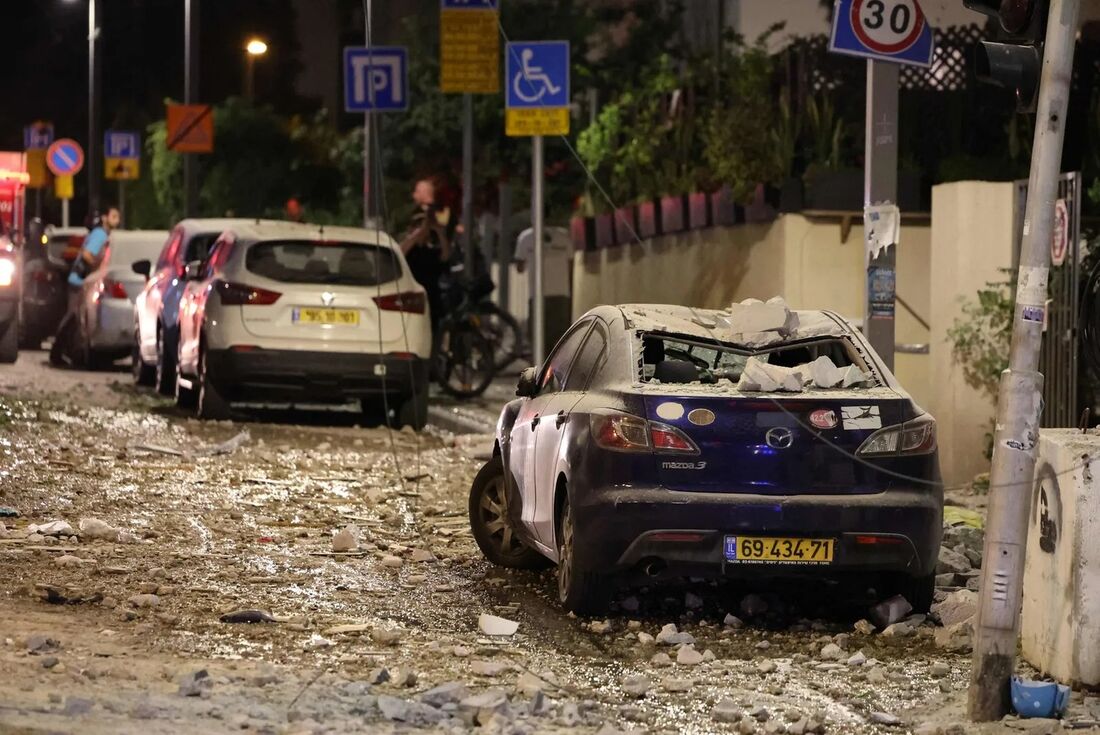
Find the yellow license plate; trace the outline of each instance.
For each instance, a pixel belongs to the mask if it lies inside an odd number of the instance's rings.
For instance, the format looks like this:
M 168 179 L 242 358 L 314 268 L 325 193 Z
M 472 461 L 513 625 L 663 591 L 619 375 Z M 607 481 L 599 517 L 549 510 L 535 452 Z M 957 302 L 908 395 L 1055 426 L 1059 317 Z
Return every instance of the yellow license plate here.
M 330 309 L 318 308 L 300 308 L 293 311 L 293 319 L 294 323 L 358 326 L 360 315 L 357 310 Z
M 726 561 L 733 563 L 776 564 L 827 564 L 833 561 L 835 539 L 816 539 L 777 537 L 726 536 L 724 547 Z

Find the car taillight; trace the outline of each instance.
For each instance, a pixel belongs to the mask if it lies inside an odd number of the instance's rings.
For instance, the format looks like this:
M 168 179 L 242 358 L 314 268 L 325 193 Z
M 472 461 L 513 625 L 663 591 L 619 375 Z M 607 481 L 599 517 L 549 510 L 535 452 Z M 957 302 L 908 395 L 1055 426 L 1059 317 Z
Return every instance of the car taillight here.
M 389 311 L 396 311 L 419 314 L 424 314 L 426 309 L 426 295 L 422 292 L 405 292 L 401 293 L 374 297 L 374 301 L 380 310 Z
M 122 283 L 106 277 L 100 284 L 100 290 L 107 298 L 122 299 L 127 299 L 128 295 Z
M 223 305 L 273 305 L 281 297 L 281 293 L 236 283 L 215 280 L 214 289 L 219 295 Z
M 680 430 L 668 425 L 650 421 L 624 413 L 607 412 L 592 414 L 590 418 L 590 431 L 593 439 L 599 447 L 615 451 L 695 454 L 699 452 L 698 447 Z
M 865 456 L 893 456 L 931 453 L 937 448 L 936 429 L 936 421 L 927 415 L 900 425 L 884 428 L 871 435 L 858 450 L 857 454 Z
M 15 278 L 16 265 L 13 259 L 6 258 L 0 258 L 0 287 L 11 286 Z

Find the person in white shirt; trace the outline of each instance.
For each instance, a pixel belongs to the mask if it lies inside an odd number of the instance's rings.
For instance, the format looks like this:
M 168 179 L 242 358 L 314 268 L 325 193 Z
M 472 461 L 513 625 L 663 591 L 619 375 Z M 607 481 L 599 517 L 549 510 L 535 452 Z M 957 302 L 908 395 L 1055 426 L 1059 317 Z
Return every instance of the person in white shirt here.
M 544 336 L 544 355 L 548 355 L 553 347 L 572 323 L 571 302 L 571 284 L 572 244 L 568 231 L 561 227 L 544 227 L 543 258 Z M 514 258 L 519 272 L 528 274 L 530 300 L 529 317 L 529 332 L 533 324 L 535 287 L 533 262 L 535 241 L 533 228 L 528 228 L 519 233 Z

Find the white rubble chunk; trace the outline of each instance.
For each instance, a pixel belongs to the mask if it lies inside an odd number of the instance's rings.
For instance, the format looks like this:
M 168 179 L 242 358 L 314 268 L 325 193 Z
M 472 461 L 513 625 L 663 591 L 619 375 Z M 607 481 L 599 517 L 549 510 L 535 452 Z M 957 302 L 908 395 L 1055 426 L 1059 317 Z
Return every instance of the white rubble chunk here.
M 360 531 L 354 524 L 349 524 L 334 536 L 332 542 L 332 550 L 335 552 L 345 552 L 356 551 L 359 546 Z
M 493 636 L 510 636 L 515 634 L 520 623 L 496 616 L 484 613 L 479 616 L 478 623 L 479 629 L 483 634 Z
M 119 540 L 120 529 L 113 526 L 97 518 L 82 518 L 78 524 L 81 538 L 115 541 Z
M 743 627 L 744 623 L 741 619 L 728 612 L 723 620 L 723 624 L 728 627 L 735 628 L 735 629 Z
M 850 365 L 842 369 L 841 368 L 842 376 L 840 383 L 840 388 L 848 388 L 866 381 L 868 375 L 855 365 Z
M 790 313 L 785 303 L 747 303 L 736 304 L 731 305 L 728 320 L 731 332 L 738 334 L 758 332 L 778 332 L 786 329 Z
M 522 672 L 517 679 L 516 691 L 529 698 L 535 697 L 549 689 L 550 685 L 540 677 L 528 672 Z
M 802 392 L 804 383 L 803 372 L 798 368 L 791 368 L 769 364 L 755 357 L 750 357 L 744 367 L 736 389 L 742 392 Z
M 35 534 L 43 536 L 73 536 L 77 533 L 68 522 L 61 520 L 56 520 L 42 524 L 29 525 L 26 530 L 28 537 Z
M 676 660 L 679 665 L 693 666 L 702 662 L 704 657 L 702 653 L 698 652 L 693 645 L 684 645 L 678 650 Z

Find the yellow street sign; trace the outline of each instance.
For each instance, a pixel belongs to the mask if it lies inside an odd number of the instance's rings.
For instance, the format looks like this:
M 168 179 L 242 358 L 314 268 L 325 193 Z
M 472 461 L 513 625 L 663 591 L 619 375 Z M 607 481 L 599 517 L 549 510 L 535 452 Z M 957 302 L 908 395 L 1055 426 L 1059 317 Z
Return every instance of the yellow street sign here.
M 562 108 L 510 108 L 506 110 L 506 136 L 513 137 L 568 135 L 570 125 L 570 110 L 567 106 Z
M 73 186 L 73 175 L 56 176 L 54 180 L 55 194 L 56 198 L 61 199 L 72 199 L 74 191 Z
M 440 88 L 445 93 L 495 94 L 500 91 L 500 76 L 498 12 L 491 9 L 441 9 L 441 49 L 440 53 L 441 71 Z
M 46 153 L 45 149 L 32 149 L 25 151 L 27 172 L 29 179 L 27 184 L 28 188 L 43 188 L 47 185 L 48 181 L 46 161 Z
M 113 158 L 109 157 L 105 159 L 105 166 L 104 175 L 107 180 L 135 180 L 139 178 L 140 174 L 140 163 L 139 159 L 129 158 Z

